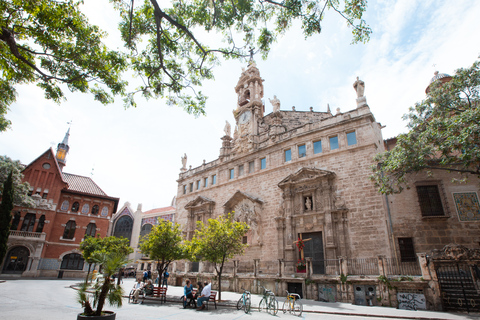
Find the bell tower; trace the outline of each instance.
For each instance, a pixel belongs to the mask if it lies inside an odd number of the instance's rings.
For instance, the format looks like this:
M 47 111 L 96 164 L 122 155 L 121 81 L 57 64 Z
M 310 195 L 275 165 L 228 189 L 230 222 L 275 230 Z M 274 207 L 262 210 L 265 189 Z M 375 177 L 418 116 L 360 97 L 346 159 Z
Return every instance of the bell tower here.
M 57 145 L 57 148 L 56 159 L 58 163 L 61 170 L 63 170 L 63 168 L 66 164 L 66 156 L 69 150 L 68 139 L 70 134 L 69 133 L 70 129 L 69 127 L 62 142 Z
M 264 106 L 262 100 L 264 95 L 263 80 L 260 76 L 260 73 L 253 59 L 250 59 L 248 66 L 246 70 L 242 68 L 242 72 L 238 82 L 235 88 L 238 97 L 237 104 L 237 108 L 233 111 L 237 127 L 234 134 L 235 144 L 235 149 L 237 149 L 247 141 L 250 136 L 257 133 L 258 120 L 262 118 L 264 113 Z

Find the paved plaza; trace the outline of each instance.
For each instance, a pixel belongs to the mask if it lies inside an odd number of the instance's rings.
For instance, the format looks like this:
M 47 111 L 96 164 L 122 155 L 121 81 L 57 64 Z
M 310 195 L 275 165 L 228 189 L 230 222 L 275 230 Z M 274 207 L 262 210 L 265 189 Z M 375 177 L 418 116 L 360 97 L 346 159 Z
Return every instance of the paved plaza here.
M 58 280 L 34 279 L 30 280 L 21 279 L 17 280 L 8 280 L 0 282 L 0 320 L 42 320 L 76 319 L 76 315 L 83 311 L 76 299 L 76 290 L 71 288 L 80 280 Z M 228 300 L 228 303 L 220 303 L 217 310 L 211 305 L 210 310 L 202 311 L 196 311 L 192 309 L 185 309 L 181 306 L 179 298 L 183 293 L 183 287 L 169 286 L 167 295 L 168 299 L 166 304 L 148 301 L 144 304 L 129 304 L 128 299 L 124 299 L 123 307 L 118 309 L 106 306 L 105 310 L 117 311 L 117 320 L 137 319 L 141 320 L 156 319 L 227 319 L 231 320 L 240 319 L 252 320 L 261 319 L 299 319 L 292 314 L 284 314 L 281 310 L 276 317 L 260 312 L 256 309 L 261 299 L 261 295 L 252 295 L 252 310 L 250 315 L 231 307 L 239 298 L 241 294 L 230 292 L 222 292 L 222 300 Z M 398 310 L 393 308 L 357 306 L 345 303 L 326 303 L 303 299 L 304 311 L 300 319 L 320 319 L 324 320 L 333 319 L 427 319 L 479 319 L 479 314 L 461 314 L 426 311 L 416 311 Z M 122 285 L 127 295 L 134 283 L 134 279 L 126 279 Z M 283 297 L 277 297 L 281 308 L 284 299 Z

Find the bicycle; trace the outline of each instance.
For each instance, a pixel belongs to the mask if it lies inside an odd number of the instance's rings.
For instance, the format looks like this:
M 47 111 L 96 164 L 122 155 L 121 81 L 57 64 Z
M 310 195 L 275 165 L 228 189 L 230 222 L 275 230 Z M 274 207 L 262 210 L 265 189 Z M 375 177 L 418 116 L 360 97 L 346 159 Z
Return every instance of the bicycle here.
M 262 286 L 263 290 L 263 296 L 259 304 L 259 310 L 262 311 L 266 309 L 267 313 L 269 313 L 275 316 L 277 314 L 278 310 L 278 302 L 273 292 L 269 290 Z
M 245 313 L 247 313 L 250 311 L 251 305 L 251 295 L 249 291 L 247 291 L 243 288 L 240 288 L 245 291 L 244 292 L 240 298 L 237 303 L 237 310 L 239 310 L 243 308 Z
M 301 298 L 299 294 L 294 293 L 290 293 L 286 290 L 287 296 L 287 297 L 283 304 L 283 313 L 289 312 L 292 313 L 297 316 L 301 316 L 301 315 L 303 311 L 303 305 L 300 300 Z

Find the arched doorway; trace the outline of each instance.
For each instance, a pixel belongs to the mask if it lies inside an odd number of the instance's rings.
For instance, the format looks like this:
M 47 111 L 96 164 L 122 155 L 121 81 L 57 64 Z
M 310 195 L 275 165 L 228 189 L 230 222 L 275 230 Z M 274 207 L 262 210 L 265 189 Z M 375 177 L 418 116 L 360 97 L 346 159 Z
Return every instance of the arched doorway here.
M 30 252 L 26 247 L 22 246 L 18 246 L 11 249 L 7 254 L 5 258 L 5 261 L 2 273 L 19 274 L 23 273 L 26 269 Z

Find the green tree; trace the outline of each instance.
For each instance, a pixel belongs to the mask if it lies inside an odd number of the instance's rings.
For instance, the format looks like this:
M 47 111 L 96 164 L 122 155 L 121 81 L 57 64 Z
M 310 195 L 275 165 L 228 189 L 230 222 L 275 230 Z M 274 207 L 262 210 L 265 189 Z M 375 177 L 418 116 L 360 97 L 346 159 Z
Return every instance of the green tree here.
M 0 205 L 0 265 L 3 260 L 5 256 L 8 247 L 7 244 L 10 231 L 11 221 L 12 217 L 11 212 L 13 208 L 13 203 L 14 189 L 12 173 L 11 171 L 7 179 L 3 184 L 3 192 Z
M 380 165 L 373 167 L 374 174 L 372 178 L 381 192 L 386 194 L 401 192 L 408 184 L 408 178 L 410 174 L 424 170 L 431 174 L 438 170 L 456 173 L 453 177 L 452 181 L 464 181 L 469 177 L 475 177 L 480 178 L 480 112 L 479 101 L 480 79 L 480 62 L 476 61 L 470 68 L 462 68 L 457 70 L 451 81 L 443 83 L 439 80 L 432 84 L 426 98 L 411 108 L 408 114 L 404 115 L 404 119 L 409 121 L 408 125 L 409 133 L 398 135 L 396 146 L 391 150 L 378 155 L 374 158 Z
M 16 85 L 34 83 L 44 90 L 46 98 L 58 102 L 65 99 L 64 90 L 66 86 L 70 91 L 89 92 L 101 103 L 111 103 L 115 96 L 123 96 L 126 107 L 136 106 L 135 95 L 140 94 L 145 98 L 167 98 L 167 103 L 181 106 L 188 112 L 197 115 L 204 114 L 206 97 L 198 90 L 204 80 L 213 78 L 212 68 L 220 63 L 219 57 L 245 59 L 251 46 L 256 46 L 265 59 L 272 43 L 296 21 L 301 23 L 304 37 L 308 37 L 321 32 L 321 23 L 327 11 L 332 10 L 342 16 L 352 28 L 354 42 L 367 42 L 371 31 L 362 18 L 366 8 L 366 0 L 288 0 L 279 2 L 270 0 L 194 0 L 188 1 L 174 0 L 160 3 L 156 0 L 145 0 L 142 4 L 134 6 L 134 0 L 110 0 L 119 11 L 121 17 L 120 30 L 127 49 L 123 52 L 111 50 L 101 42 L 106 35 L 98 27 L 90 24 L 80 10 L 81 0 L 1 0 L 0 61 L 0 131 L 6 130 L 11 122 L 5 118 L 9 105 L 16 100 Z M 130 90 L 122 77 L 126 69 L 142 79 L 141 85 Z M 220 35 L 226 46 L 218 48 L 214 46 L 217 37 L 205 36 L 204 31 Z
M 194 259 L 206 261 L 213 263 L 218 279 L 219 291 L 219 301 L 221 298 L 221 281 L 224 264 L 235 256 L 243 254 L 247 244 L 243 244 L 243 237 L 250 228 L 245 222 L 237 222 L 233 220 L 233 215 L 227 214 L 226 216 L 222 216 L 217 219 L 209 219 L 206 226 L 201 221 L 197 221 L 197 228 L 192 239 L 189 243 L 189 250 Z
M 108 49 L 102 42 L 102 38 L 107 35 L 96 26 L 89 24 L 86 16 L 81 13 L 79 6 L 84 1 L 78 0 L 55 1 L 51 0 L 1 0 L 0 5 L 1 18 L 0 41 L 0 96 L 0 131 L 4 130 L 11 124 L 5 117 L 8 107 L 16 98 L 16 85 L 34 83 L 44 90 L 46 98 L 58 103 L 65 99 L 62 85 L 66 86 L 70 91 L 89 92 L 93 95 L 95 99 L 103 103 L 113 102 L 113 96 L 124 92 L 127 83 L 121 79 L 121 73 L 127 68 L 127 61 L 122 53 Z
M 14 188 L 14 204 L 18 206 L 30 207 L 33 205 L 33 201 L 30 196 L 28 196 L 30 185 L 26 182 L 22 182 L 23 176 L 22 172 L 25 167 L 17 160 L 15 161 L 10 158 L 6 156 L 0 156 L 0 196 L 3 192 L 3 185 L 7 178 L 10 173 L 12 173 L 12 176 Z
M 124 265 L 128 262 L 127 256 L 124 249 L 118 251 L 112 251 L 108 252 L 96 251 L 92 254 L 92 258 L 95 263 L 101 266 L 103 274 L 103 278 L 94 284 L 93 289 L 93 293 L 87 292 L 88 286 L 86 282 L 81 285 L 78 293 L 78 301 L 84 308 L 84 315 L 89 316 L 98 316 L 102 315 L 102 311 L 106 301 L 113 306 L 122 307 L 123 290 L 120 285 L 116 285 L 112 279 L 112 276 Z
M 105 238 L 95 237 L 86 236 L 84 240 L 80 244 L 80 250 L 82 251 L 82 255 L 84 259 L 89 265 L 87 276 L 85 283 L 89 278 L 90 271 L 91 269 L 91 265 L 96 263 L 96 257 L 98 257 L 98 254 L 107 254 L 111 252 L 117 252 L 125 256 L 126 256 L 134 251 L 129 245 L 129 240 L 125 238 L 121 237 L 110 236 Z
M 168 221 L 165 221 L 153 227 L 150 233 L 142 238 L 139 247 L 142 253 L 157 262 L 157 269 L 159 276 L 167 268 L 172 261 L 184 259 L 185 255 L 185 248 L 183 244 L 182 232 L 179 224 Z

